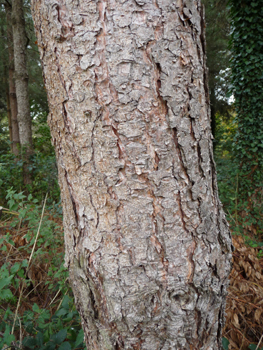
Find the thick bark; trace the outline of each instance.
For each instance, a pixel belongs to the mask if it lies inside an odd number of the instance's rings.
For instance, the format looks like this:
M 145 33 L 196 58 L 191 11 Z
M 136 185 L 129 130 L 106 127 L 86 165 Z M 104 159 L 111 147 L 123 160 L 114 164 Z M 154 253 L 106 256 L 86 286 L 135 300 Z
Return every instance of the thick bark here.
M 32 136 L 30 109 L 28 90 L 28 74 L 27 67 L 26 48 L 27 36 L 26 38 L 25 23 L 23 9 L 23 0 L 12 0 L 12 20 L 13 32 L 14 54 L 15 76 L 15 82 L 18 114 L 17 115 L 19 127 L 19 134 L 22 151 L 24 152 L 24 183 L 26 184 L 31 182 L 30 175 L 28 168 L 29 157 L 33 153 Z
M 217 349 L 221 347 L 221 333 L 224 320 L 224 309 L 231 255 L 231 238 L 218 196 L 212 148 L 205 63 L 203 23 L 200 1 L 136 0 L 109 0 L 93 1 L 57 0 L 48 2 L 33 0 L 32 5 L 50 108 L 49 122 L 57 156 L 64 215 L 66 257 L 77 306 L 81 316 L 88 349 L 142 349 L 147 350 L 164 349 Z
M 10 3 L 5 2 L 5 8 L 7 24 L 7 33 L 8 45 L 9 67 L 9 90 L 8 95 L 10 114 L 10 122 L 11 132 L 10 136 L 12 152 L 17 156 L 19 155 L 20 143 L 18 123 L 17 116 L 17 106 L 16 91 L 14 77 L 14 56 L 13 41 L 13 37 L 11 21 L 11 7 Z

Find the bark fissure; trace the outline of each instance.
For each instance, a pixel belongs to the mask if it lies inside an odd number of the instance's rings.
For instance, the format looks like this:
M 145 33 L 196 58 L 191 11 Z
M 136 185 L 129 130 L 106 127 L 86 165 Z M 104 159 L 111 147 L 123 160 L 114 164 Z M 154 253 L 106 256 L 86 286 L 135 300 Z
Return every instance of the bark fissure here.
M 184 163 L 182 154 L 178 140 L 177 131 L 177 129 L 175 128 L 172 129 L 173 134 L 173 138 L 175 146 L 175 148 L 177 152 L 180 162 L 181 168 L 186 177 L 187 181 L 188 179 L 188 184 L 192 183 L 191 182 L 190 178 Z
M 55 64 L 57 68 L 58 75 L 60 79 L 61 84 L 63 87 L 66 92 L 66 85 L 64 80 L 63 75 L 61 72 L 61 67 L 59 61 L 58 53 L 57 52 L 57 48 L 54 49 L 54 50 L 56 61 L 55 59 Z M 65 103 L 66 102 L 68 98 L 66 98 L 63 102 Z
M 97 216 L 96 227 L 97 228 L 98 228 L 99 222 L 99 214 L 97 210 L 96 209 L 96 208 L 93 203 L 92 199 L 92 195 L 90 193 L 90 200 L 91 204 L 95 211 Z
M 68 174 L 66 170 L 65 171 L 65 177 L 67 184 L 69 193 L 70 193 L 71 202 L 73 210 L 75 217 L 75 221 L 77 224 L 79 220 L 78 219 L 77 207 L 75 202 L 74 197 L 72 193 L 72 186 L 68 178 Z
M 197 146 L 198 160 L 199 160 L 198 162 L 199 166 L 199 170 L 202 177 L 205 178 L 204 170 L 202 168 L 201 161 L 202 159 L 200 145 L 198 141 L 197 142 Z
M 93 164 L 93 167 L 95 171 L 99 171 L 96 168 L 95 158 L 94 157 L 95 151 L 94 142 L 95 134 L 94 134 L 95 132 L 96 124 L 98 120 L 99 120 L 101 116 L 99 115 L 95 120 L 93 124 L 92 130 L 91 133 L 91 147 L 92 151 L 91 160 Z

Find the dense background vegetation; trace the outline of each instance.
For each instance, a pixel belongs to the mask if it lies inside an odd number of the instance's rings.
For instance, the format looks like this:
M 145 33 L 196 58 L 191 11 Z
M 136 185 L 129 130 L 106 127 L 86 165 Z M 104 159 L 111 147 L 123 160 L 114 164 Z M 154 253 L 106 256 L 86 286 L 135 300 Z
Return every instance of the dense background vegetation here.
M 8 101 L 9 86 L 8 77 L 11 62 L 8 49 L 10 42 L 7 35 L 8 26 L 5 3 L 0 6 L 0 58 L 0 200 L 1 210 L 0 241 L 0 348 L 41 349 L 85 349 L 79 316 L 75 308 L 66 270 L 63 265 L 63 240 L 62 217 L 55 156 L 47 123 L 48 108 L 29 5 L 26 1 L 24 7 L 29 85 L 30 112 L 32 124 L 33 152 L 28 160 L 23 157 L 23 147 L 18 157 L 12 150 L 12 136 L 10 139 L 10 109 Z M 247 245 L 256 249 L 248 253 L 256 259 L 261 257 L 262 235 L 262 159 L 263 137 L 262 132 L 263 72 L 263 10 L 262 1 L 249 3 L 244 0 L 232 0 L 228 8 L 226 0 L 205 0 L 207 26 L 206 30 L 211 110 L 211 125 L 214 137 L 214 151 L 217 168 L 220 197 L 229 221 L 232 233 L 242 236 Z M 260 335 L 255 330 L 252 335 L 247 333 L 241 347 L 255 349 L 253 342 L 257 343 Z M 25 162 L 28 162 L 26 170 L 30 172 L 30 182 L 24 183 Z M 225 350 L 229 345 L 226 333 L 223 343 Z M 233 336 L 230 340 L 230 346 L 235 349 Z M 261 315 L 258 311 L 257 317 L 260 321 Z

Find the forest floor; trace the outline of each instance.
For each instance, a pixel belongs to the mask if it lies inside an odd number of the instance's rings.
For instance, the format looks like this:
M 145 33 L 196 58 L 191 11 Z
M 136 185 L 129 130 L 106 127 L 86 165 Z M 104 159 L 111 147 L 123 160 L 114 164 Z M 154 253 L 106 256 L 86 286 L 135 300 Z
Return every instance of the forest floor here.
M 229 292 L 227 297 L 226 312 L 226 323 L 223 335 L 229 342 L 228 349 L 254 350 L 263 348 L 262 333 L 263 335 L 263 258 L 261 255 L 261 248 L 252 248 L 246 245 L 241 236 L 233 236 L 233 243 L 235 247 L 233 254 L 233 266 L 230 278 Z M 21 315 L 27 310 L 32 310 L 34 304 L 37 304 L 40 309 L 48 308 L 51 314 L 57 310 L 62 301 L 63 295 L 59 288 L 55 289 L 49 287 L 55 285 L 60 276 L 54 277 L 57 267 L 52 266 L 55 256 L 63 256 L 63 234 L 62 221 L 61 217 L 51 218 L 48 220 L 54 220 L 56 227 L 56 242 L 61 242 L 51 249 L 48 249 L 46 239 L 40 239 L 37 247 L 37 251 L 42 253 L 35 255 L 32 263 L 26 272 L 26 278 L 30 281 L 23 290 L 23 274 L 17 280 L 21 282 L 9 286 L 14 298 L 4 306 L 1 306 L 2 310 L 8 306 L 13 313 L 17 308 L 17 302 L 21 293 L 20 304 L 17 312 Z M 25 260 L 29 261 L 32 247 L 32 243 L 26 250 L 27 242 L 26 234 L 29 228 L 25 222 L 24 226 L 10 227 L 8 219 L 0 225 L 0 268 L 4 271 L 2 266 L 12 266 Z M 2 305 L 4 301 L 0 299 Z M 63 260 L 59 263 L 63 264 Z M 7 234 L 8 239 L 5 239 Z
M 245 245 L 243 237 L 234 235 L 233 242 L 235 249 L 233 253 L 233 265 L 230 277 L 230 285 L 228 291 L 226 310 L 226 323 L 223 336 L 229 340 L 229 349 L 249 349 L 254 350 L 263 348 L 263 287 L 263 260 L 261 247 L 253 248 Z

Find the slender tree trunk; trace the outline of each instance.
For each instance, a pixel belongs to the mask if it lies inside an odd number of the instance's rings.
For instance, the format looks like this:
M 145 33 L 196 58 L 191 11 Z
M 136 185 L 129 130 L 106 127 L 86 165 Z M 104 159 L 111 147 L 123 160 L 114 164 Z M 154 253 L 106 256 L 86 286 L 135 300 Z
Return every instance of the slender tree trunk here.
M 9 90 L 9 86 L 7 86 L 6 96 L 7 106 L 8 125 L 9 127 L 9 136 L 11 151 L 13 151 L 12 142 L 12 127 L 11 114 L 10 101 Z
M 204 48 L 203 16 L 200 1 L 132 0 L 123 1 L 109 0 L 92 1 L 58 0 L 51 2 L 32 0 L 32 6 L 50 108 L 49 123 L 57 156 L 64 215 L 66 258 L 77 306 L 81 316 L 88 350 L 125 349 L 149 350 L 190 349 L 221 349 L 221 333 L 224 322 L 224 310 L 231 255 L 231 238 L 218 196 L 212 148 Z
M 214 138 L 215 142 L 213 142 L 213 147 L 215 151 L 216 145 L 216 112 L 215 105 L 216 101 L 215 92 L 214 88 L 212 89 L 210 89 L 210 105 L 211 123 L 211 131 Z
M 1 78 L 1 85 L 2 91 L 5 91 L 6 95 L 6 109 L 8 121 L 9 133 L 9 137 L 11 149 L 12 151 L 12 129 L 11 120 L 10 103 L 9 96 L 8 77 L 8 72 L 7 74 L 8 68 L 8 60 L 5 54 L 4 49 L 1 50 L 0 60 L 2 63 L 2 70 L 3 70 Z M 2 38 L 5 38 L 6 34 L 4 26 L 5 25 L 1 25 L 0 30 L 0 34 Z
M 28 77 L 26 53 L 26 44 L 27 40 L 26 36 L 24 15 L 23 10 L 23 0 L 12 0 L 12 21 L 13 31 L 14 53 L 15 81 L 18 115 L 17 115 L 19 127 L 19 133 L 22 152 L 24 152 L 24 183 L 27 184 L 31 182 L 30 174 L 28 169 L 29 159 L 30 155 L 33 153 L 31 121 L 28 88 Z
M 19 155 L 20 143 L 18 123 L 17 116 L 17 104 L 16 91 L 14 77 L 14 56 L 13 41 L 13 37 L 11 19 L 11 13 L 12 9 L 9 3 L 5 2 L 5 8 L 7 24 L 7 33 L 8 45 L 9 67 L 9 92 L 8 90 L 9 98 L 8 96 L 10 111 L 10 119 L 11 133 L 10 137 L 12 144 L 11 142 L 12 147 L 11 148 L 13 153 L 17 156 Z

